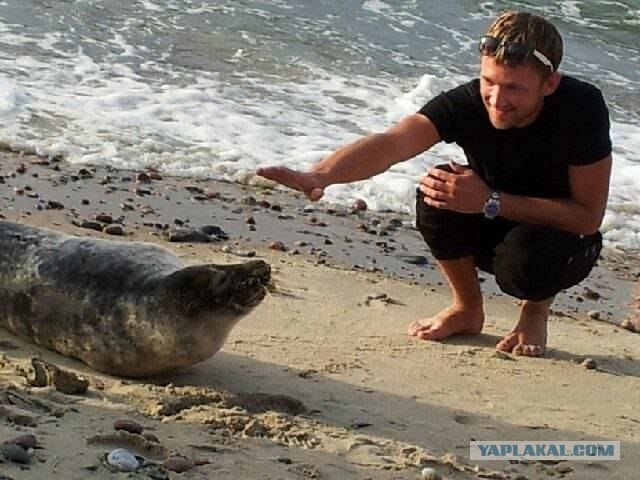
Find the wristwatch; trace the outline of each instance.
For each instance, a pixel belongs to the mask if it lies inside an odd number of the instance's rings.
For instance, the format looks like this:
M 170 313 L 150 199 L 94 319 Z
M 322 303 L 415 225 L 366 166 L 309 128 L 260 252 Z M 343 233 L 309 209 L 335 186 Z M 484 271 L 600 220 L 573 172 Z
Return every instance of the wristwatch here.
M 482 210 L 484 214 L 485 218 L 490 219 L 490 220 L 496 218 L 500 213 L 501 208 L 500 199 L 500 192 L 496 190 L 493 190 L 485 202 Z

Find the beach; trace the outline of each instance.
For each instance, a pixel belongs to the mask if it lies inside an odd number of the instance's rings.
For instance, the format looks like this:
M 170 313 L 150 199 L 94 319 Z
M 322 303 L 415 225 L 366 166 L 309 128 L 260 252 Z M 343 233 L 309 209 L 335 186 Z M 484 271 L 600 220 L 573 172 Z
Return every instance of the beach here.
M 31 433 L 38 441 L 28 465 L 0 458 L 0 479 L 219 478 L 260 479 L 418 479 L 424 467 L 433 468 L 446 479 L 635 479 L 639 468 L 640 336 L 619 325 L 636 313 L 640 268 L 637 252 L 609 247 L 588 279 L 557 297 L 549 323 L 549 343 L 546 358 L 528 358 L 495 353 L 494 344 L 514 326 L 519 310 L 516 300 L 500 293 L 490 276 L 482 273 L 486 318 L 484 330 L 479 336 L 459 336 L 443 342 L 422 342 L 406 334 L 408 324 L 436 313 L 449 304 L 451 297 L 409 214 L 312 202 L 248 174 L 240 183 L 166 176 L 151 170 L 116 170 L 107 166 L 71 165 L 62 159 L 4 151 L 0 153 L 0 215 L 5 219 L 74 234 L 118 240 L 155 242 L 173 251 L 187 263 L 236 263 L 259 257 L 271 264 L 275 288 L 257 308 L 234 329 L 220 353 L 179 375 L 135 381 L 106 375 L 0 330 L 0 442 Z M 621 461 L 470 461 L 470 440 L 558 440 L 621 441 Z M 27 378 L 35 357 L 88 381 L 84 393 L 64 393 L 57 385 L 33 386 Z M 148 461 L 134 474 L 111 472 L 104 457 L 115 448 L 126 448 Z M 229 239 L 203 242 L 181 241 L 178 232 L 209 225 L 220 227 Z M 134 421 L 133 433 L 114 429 L 115 422 Z M 182 474 L 165 467 L 186 468 Z

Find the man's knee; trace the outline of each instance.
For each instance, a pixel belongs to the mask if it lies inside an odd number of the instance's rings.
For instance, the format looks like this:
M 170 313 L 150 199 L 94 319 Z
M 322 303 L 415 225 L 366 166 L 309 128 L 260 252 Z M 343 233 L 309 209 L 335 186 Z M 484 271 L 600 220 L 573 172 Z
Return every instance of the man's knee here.
M 537 301 L 552 297 L 559 292 L 580 282 L 588 275 L 599 255 L 601 240 L 599 234 L 592 239 L 584 239 L 578 235 L 552 228 L 534 225 L 520 225 L 510 231 L 496 249 L 496 254 L 493 265 L 497 283 L 504 292 L 519 298 Z

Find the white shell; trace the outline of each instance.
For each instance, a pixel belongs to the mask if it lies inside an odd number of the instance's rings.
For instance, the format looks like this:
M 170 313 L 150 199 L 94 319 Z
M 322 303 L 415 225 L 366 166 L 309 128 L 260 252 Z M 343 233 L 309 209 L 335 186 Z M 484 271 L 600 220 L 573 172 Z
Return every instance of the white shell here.
M 424 480 L 442 480 L 442 478 L 440 474 L 435 470 L 431 468 L 427 467 L 426 467 L 422 469 L 421 474 Z
M 130 452 L 125 449 L 120 448 L 114 450 L 109 453 L 106 460 L 109 465 L 120 471 L 127 472 L 132 472 L 138 469 L 140 465 L 137 459 Z

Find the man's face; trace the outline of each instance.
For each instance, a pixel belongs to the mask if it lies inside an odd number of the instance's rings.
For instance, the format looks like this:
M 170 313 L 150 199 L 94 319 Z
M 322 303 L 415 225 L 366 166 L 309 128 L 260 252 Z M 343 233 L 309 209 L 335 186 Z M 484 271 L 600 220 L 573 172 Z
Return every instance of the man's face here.
M 506 65 L 497 63 L 493 56 L 481 56 L 480 93 L 492 124 L 496 129 L 506 129 L 523 127 L 532 123 L 537 117 L 542 109 L 544 98 L 555 90 L 559 78 L 558 74 L 553 74 L 548 79 L 544 79 L 541 74 L 529 65 Z

